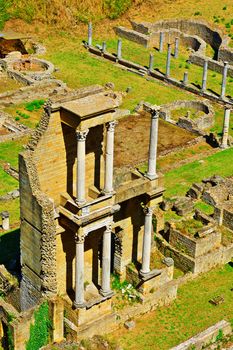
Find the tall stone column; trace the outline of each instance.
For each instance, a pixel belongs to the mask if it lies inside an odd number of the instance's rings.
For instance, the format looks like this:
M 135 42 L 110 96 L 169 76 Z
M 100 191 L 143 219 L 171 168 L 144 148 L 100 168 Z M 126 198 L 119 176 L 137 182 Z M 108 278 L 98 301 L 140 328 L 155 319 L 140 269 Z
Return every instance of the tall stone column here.
M 122 41 L 123 40 L 119 39 L 117 45 L 117 58 L 118 60 L 122 58 Z
M 106 46 L 107 48 L 106 43 L 107 42 L 103 42 L 102 45 L 102 53 L 105 53 L 106 51 Z
M 183 85 L 186 86 L 188 85 L 188 72 L 186 72 L 188 71 L 184 72 L 183 79 Z
M 151 113 L 151 121 L 150 134 L 149 153 L 148 166 L 148 170 L 146 176 L 152 180 L 156 178 L 157 178 L 156 167 L 157 150 L 158 136 L 158 130 L 159 114 L 159 110 L 153 110 Z
M 228 62 L 225 61 L 224 63 L 223 72 L 222 78 L 221 93 L 221 98 L 223 99 L 225 97 L 226 85 L 227 76 L 228 66 Z
M 208 65 L 208 60 L 205 60 L 204 63 L 203 69 L 202 84 L 201 92 L 205 92 L 206 90 L 207 85 L 207 81 Z
M 162 32 L 160 32 L 160 36 L 159 47 L 159 52 L 163 52 L 163 48 L 164 38 L 164 33 Z
M 171 53 L 171 44 L 168 44 L 167 54 L 166 67 L 166 77 L 169 77 L 170 75 L 170 69 Z
M 145 215 L 144 233 L 143 240 L 142 260 L 142 266 L 140 272 L 142 275 L 150 272 L 150 263 L 151 247 L 151 243 L 152 223 L 152 216 L 153 212 L 152 208 L 148 207 L 147 207 L 144 209 Z
M 174 58 L 177 59 L 178 58 L 179 46 L 179 39 L 177 36 L 175 39 L 175 45 L 174 54 Z
M 92 24 L 90 21 L 88 24 L 88 46 L 91 46 L 92 44 Z
M 86 138 L 89 131 L 88 129 L 84 131 L 76 131 L 77 139 L 77 168 L 76 197 L 77 197 L 76 202 L 79 204 L 84 204 L 86 200 L 85 197 L 85 175 L 86 177 L 85 169 L 85 165 L 86 145 Z
M 149 72 L 153 70 L 154 60 L 154 55 L 152 54 L 150 54 L 149 59 Z
M 75 268 L 75 297 L 74 306 L 77 308 L 81 308 L 85 307 L 84 290 L 84 243 L 85 239 L 84 235 L 80 236 L 81 235 L 76 235 L 75 239 L 76 247 Z
M 112 294 L 111 288 L 110 286 L 110 282 L 111 254 L 111 225 L 107 225 L 109 226 L 106 226 L 106 229 L 103 234 L 103 239 L 102 260 L 102 271 L 101 288 L 100 293 L 104 296 L 108 296 Z
M 221 145 L 220 147 L 225 149 L 226 148 L 228 147 L 228 137 L 229 131 L 230 115 L 230 109 L 226 107 L 225 109 L 224 116 L 224 120 L 223 129 Z
M 106 151 L 105 170 L 105 175 L 104 188 L 103 192 L 106 194 L 109 194 L 113 192 L 113 166 L 114 146 L 114 135 L 115 127 L 117 123 L 116 121 L 112 121 L 107 124 L 107 128 L 106 147 Z

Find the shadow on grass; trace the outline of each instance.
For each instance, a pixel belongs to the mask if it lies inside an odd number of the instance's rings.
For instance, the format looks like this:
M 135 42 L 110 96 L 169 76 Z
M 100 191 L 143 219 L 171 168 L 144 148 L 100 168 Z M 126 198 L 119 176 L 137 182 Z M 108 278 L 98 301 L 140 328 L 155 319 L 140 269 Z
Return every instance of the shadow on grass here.
M 18 271 L 20 268 L 20 229 L 18 228 L 13 230 L 6 233 L 0 234 L 0 264 L 4 264 L 6 268 L 11 271 Z

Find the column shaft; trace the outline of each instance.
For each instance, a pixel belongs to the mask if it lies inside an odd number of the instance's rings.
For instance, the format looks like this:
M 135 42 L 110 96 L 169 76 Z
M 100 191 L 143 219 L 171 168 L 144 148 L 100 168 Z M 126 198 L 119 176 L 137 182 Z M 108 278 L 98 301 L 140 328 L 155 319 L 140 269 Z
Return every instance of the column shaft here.
M 178 58 L 179 46 L 179 38 L 176 37 L 175 40 L 175 44 L 174 57 L 175 59 Z
M 184 72 L 183 81 L 184 86 L 186 86 L 188 83 L 188 72 Z
M 76 242 L 76 247 L 75 268 L 75 299 L 74 306 L 78 308 L 79 307 L 83 307 L 85 306 L 84 293 L 84 237 L 77 237 Z
M 147 175 L 150 179 L 154 179 L 157 177 L 156 170 L 157 147 L 158 139 L 158 126 L 159 112 L 158 110 L 154 110 L 151 115 L 151 121 L 150 136 L 149 151 L 148 168 Z
M 163 50 L 164 37 L 164 33 L 162 32 L 160 32 L 160 36 L 159 47 L 159 52 L 162 52 Z
M 117 45 L 117 59 L 121 59 L 122 57 L 122 41 L 123 40 L 119 39 Z
M 152 223 L 152 208 L 148 208 L 148 206 L 145 210 L 145 217 L 144 232 L 143 241 L 142 260 L 142 267 L 140 271 L 142 274 L 146 274 L 150 272 L 150 263 L 151 247 L 151 243 Z
M 81 204 L 86 202 L 85 201 L 85 175 L 86 177 L 85 168 L 85 163 L 86 143 L 86 137 L 88 133 L 88 130 L 84 131 L 77 131 L 77 181 L 76 185 L 77 185 L 76 191 L 77 203 Z
M 227 148 L 228 146 L 228 135 L 229 131 L 230 115 L 230 109 L 228 108 L 226 108 L 224 114 L 224 119 L 223 130 L 222 137 L 221 148 Z
M 168 44 L 167 54 L 166 67 L 166 77 L 169 77 L 170 75 L 170 69 L 171 53 L 171 44 Z
M 207 80 L 208 66 L 208 62 L 206 59 L 204 62 L 203 70 L 202 83 L 202 87 L 201 91 L 204 92 L 206 91 L 207 84 Z
M 152 71 L 153 70 L 154 60 L 154 55 L 152 54 L 150 54 L 149 61 L 149 71 Z
M 227 75 L 228 67 L 228 62 L 224 62 L 223 72 L 222 79 L 221 94 L 221 95 L 222 100 L 225 96 L 226 86 Z
M 100 291 L 103 296 L 106 296 L 112 293 L 111 290 L 110 284 L 110 280 L 111 256 L 111 228 L 109 225 L 104 232 L 103 237 L 103 241 L 102 260 L 102 274 L 101 287 L 101 291 Z
M 106 147 L 106 153 L 105 168 L 105 172 L 104 193 L 112 193 L 113 191 L 113 170 L 114 150 L 114 134 L 116 123 L 117 125 L 116 121 L 112 121 L 114 122 L 110 122 L 107 124 L 107 128 Z
M 88 23 L 88 46 L 91 46 L 92 44 L 92 23 L 90 23 L 92 22 Z

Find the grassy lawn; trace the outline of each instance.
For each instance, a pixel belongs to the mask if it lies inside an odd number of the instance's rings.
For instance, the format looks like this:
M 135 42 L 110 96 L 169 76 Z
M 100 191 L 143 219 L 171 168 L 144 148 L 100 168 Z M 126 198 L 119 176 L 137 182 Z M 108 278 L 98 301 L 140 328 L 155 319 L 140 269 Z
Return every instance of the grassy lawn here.
M 166 350 L 182 342 L 223 319 L 233 322 L 232 308 L 233 310 L 232 286 L 233 266 L 229 264 L 221 268 L 215 269 L 180 287 L 178 291 L 178 298 L 168 307 L 160 307 L 155 311 L 136 319 L 136 327 L 129 332 L 122 328 L 110 336 L 111 339 L 117 339 L 124 350 L 135 350 L 139 349 L 148 350 Z M 224 296 L 225 303 L 215 306 L 209 304 L 209 300 L 219 295 Z
M 166 191 L 164 196 L 169 197 L 177 195 L 184 195 L 189 188 L 193 182 L 200 182 L 204 178 L 216 174 L 223 176 L 229 176 L 233 174 L 233 147 L 228 149 L 217 153 L 208 157 L 204 158 L 202 162 L 198 161 L 193 162 L 185 165 L 173 170 L 167 172 L 164 178 Z
M 13 79 L 6 77 L 8 76 L 2 75 L 0 73 L 0 94 L 6 92 L 6 91 L 10 91 L 16 89 L 18 89 L 23 86 L 23 85 Z

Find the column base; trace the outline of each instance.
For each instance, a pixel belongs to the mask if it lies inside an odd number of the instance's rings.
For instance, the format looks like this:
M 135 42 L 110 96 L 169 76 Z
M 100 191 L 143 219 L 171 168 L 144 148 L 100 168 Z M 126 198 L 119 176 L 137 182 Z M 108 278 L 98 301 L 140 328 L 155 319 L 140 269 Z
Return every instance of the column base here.
M 158 175 L 157 174 L 153 174 L 145 173 L 145 175 L 144 176 L 151 180 L 154 180 L 158 178 Z
M 115 195 L 116 191 L 113 190 L 109 191 L 108 191 L 104 189 L 100 192 L 104 195 L 110 195 L 108 196 L 112 195 L 111 196 Z
M 115 293 L 111 290 L 107 291 L 105 291 L 101 289 L 99 290 L 101 291 L 99 291 L 102 296 L 108 298 L 112 297 L 114 294 Z
M 86 200 L 81 200 L 81 201 L 77 199 L 75 199 L 75 203 L 79 206 L 81 207 L 82 206 L 85 204 L 86 204 Z
M 220 149 L 226 149 L 230 147 L 227 145 L 220 145 Z
M 139 277 L 144 281 L 146 281 L 152 279 L 152 278 L 161 274 L 162 270 L 156 269 L 154 269 L 148 272 L 143 272 L 141 269 L 139 272 Z
M 78 303 L 74 301 L 73 304 L 74 308 L 76 309 L 81 308 L 85 308 L 86 307 L 86 303 L 85 302 L 81 303 Z

